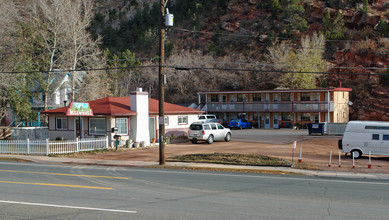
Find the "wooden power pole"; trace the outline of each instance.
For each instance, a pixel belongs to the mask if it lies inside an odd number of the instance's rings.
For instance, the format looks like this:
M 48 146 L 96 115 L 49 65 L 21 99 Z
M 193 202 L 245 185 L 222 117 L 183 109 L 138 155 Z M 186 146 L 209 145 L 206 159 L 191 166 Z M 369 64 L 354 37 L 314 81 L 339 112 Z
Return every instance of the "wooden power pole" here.
M 159 68 L 159 164 L 164 166 L 165 162 L 165 126 L 164 105 L 164 80 L 165 82 L 164 69 L 164 22 L 165 0 L 160 0 L 161 13 L 160 16 L 160 47 Z

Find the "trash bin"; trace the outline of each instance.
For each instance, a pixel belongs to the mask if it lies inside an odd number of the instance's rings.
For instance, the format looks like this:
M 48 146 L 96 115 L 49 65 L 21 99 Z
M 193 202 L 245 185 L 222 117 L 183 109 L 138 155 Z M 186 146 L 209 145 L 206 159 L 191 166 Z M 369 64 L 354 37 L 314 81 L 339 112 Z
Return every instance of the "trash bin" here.
M 309 123 L 308 125 L 307 123 L 308 129 L 309 136 L 310 135 L 314 133 L 320 133 L 322 136 L 324 133 L 324 123 L 314 123 L 316 124 Z

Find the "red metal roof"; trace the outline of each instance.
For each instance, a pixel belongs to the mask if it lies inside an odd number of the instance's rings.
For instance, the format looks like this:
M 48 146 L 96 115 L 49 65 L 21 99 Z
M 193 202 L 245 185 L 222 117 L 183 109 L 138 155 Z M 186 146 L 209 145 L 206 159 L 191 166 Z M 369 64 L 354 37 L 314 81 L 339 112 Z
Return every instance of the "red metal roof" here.
M 93 111 L 94 115 L 105 115 L 122 116 L 126 116 L 137 115 L 137 113 L 131 110 L 131 101 L 130 97 L 107 97 L 105 98 L 99 99 L 87 102 L 91 105 L 90 106 Z M 165 114 L 200 114 L 205 112 L 203 111 L 189 108 L 165 102 L 164 105 L 164 110 Z M 158 100 L 153 99 L 149 97 L 149 115 L 158 115 L 159 111 L 159 104 Z M 61 113 L 65 114 L 69 106 L 59 108 L 40 112 L 43 114 L 61 114 Z

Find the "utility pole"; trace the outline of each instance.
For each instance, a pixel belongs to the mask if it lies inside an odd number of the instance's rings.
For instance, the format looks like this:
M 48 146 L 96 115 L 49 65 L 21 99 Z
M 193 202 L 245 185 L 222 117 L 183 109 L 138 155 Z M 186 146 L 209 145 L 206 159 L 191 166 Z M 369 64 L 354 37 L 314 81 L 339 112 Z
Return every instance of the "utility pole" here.
M 161 13 L 160 16 L 160 47 L 159 68 L 159 164 L 164 166 L 165 162 L 165 126 L 164 105 L 164 79 L 165 81 L 164 70 L 164 18 L 165 4 L 165 0 L 160 0 Z

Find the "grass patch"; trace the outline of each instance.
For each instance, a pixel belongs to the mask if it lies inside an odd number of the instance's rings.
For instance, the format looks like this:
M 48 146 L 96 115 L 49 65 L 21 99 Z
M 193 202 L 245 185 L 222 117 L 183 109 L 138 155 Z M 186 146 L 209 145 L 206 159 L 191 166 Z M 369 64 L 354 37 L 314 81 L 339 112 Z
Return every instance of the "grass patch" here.
M 228 164 L 237 165 L 260 166 L 271 166 L 286 167 L 290 167 L 290 162 L 277 158 L 267 156 L 250 154 L 239 154 L 217 153 L 212 154 L 196 154 L 182 155 L 167 159 L 167 161 L 172 162 L 188 162 L 205 163 Z
M 80 157 L 89 155 L 102 154 L 110 152 L 119 152 L 124 150 L 118 149 L 119 150 L 111 149 L 102 149 L 100 150 L 86 151 L 73 153 L 61 154 L 50 154 L 47 156 L 52 157 Z
M 226 168 L 218 168 L 212 167 L 214 168 L 206 167 L 195 167 L 177 166 L 147 166 L 144 168 L 164 169 L 168 169 L 187 170 L 208 171 L 212 171 L 231 172 L 235 172 L 254 173 L 264 173 L 269 174 L 288 175 L 304 175 L 298 173 L 285 171 L 273 170 L 268 170 L 250 169 L 246 169 Z

